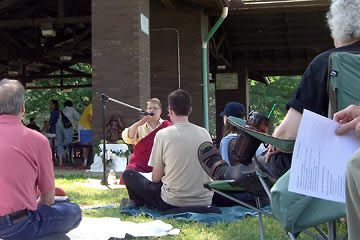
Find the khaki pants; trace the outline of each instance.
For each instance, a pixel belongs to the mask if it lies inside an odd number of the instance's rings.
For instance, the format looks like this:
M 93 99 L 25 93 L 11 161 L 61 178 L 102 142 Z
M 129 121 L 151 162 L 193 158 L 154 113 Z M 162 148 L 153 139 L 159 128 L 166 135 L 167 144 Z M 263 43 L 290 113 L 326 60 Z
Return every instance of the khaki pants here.
M 347 216 L 348 226 L 349 240 L 353 240 L 360 239 L 360 149 L 349 159 L 347 168 L 346 187 L 346 202 Z

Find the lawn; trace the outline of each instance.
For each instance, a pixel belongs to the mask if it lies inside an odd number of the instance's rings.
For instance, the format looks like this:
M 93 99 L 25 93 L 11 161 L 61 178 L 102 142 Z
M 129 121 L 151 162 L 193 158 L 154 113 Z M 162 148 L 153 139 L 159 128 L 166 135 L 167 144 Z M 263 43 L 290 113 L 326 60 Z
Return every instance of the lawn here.
M 189 222 L 177 221 L 170 219 L 164 219 L 163 221 L 172 225 L 181 230 L 180 235 L 162 237 L 162 239 L 197 239 L 201 240 L 206 239 L 212 240 L 235 239 L 256 240 L 260 239 L 260 235 L 258 225 L 258 220 L 255 216 L 232 223 L 220 224 L 209 226 L 195 222 Z M 129 198 L 126 189 L 97 189 L 73 183 L 78 182 L 87 182 L 88 177 L 81 175 L 68 175 L 70 176 L 55 175 L 56 186 L 63 188 L 72 201 L 82 207 L 95 206 L 104 206 L 114 204 L 119 204 L 123 197 Z M 120 209 L 118 205 L 117 207 L 107 209 L 83 210 L 83 216 L 96 218 L 105 217 L 114 217 L 119 218 L 123 221 L 142 222 L 147 222 L 154 219 L 146 216 L 137 216 L 135 217 L 124 214 L 120 214 Z M 265 235 L 265 239 L 288 239 L 281 227 L 277 222 L 264 216 Z M 346 227 L 344 223 L 340 222 L 337 226 L 342 234 L 344 234 Z M 312 239 L 302 233 L 297 239 Z

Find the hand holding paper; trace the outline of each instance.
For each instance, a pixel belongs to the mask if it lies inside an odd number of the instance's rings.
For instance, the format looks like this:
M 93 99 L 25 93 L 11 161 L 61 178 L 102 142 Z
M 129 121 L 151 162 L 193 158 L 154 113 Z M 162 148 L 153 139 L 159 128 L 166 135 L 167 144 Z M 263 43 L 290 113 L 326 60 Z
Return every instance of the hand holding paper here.
M 345 178 L 347 161 L 356 150 L 360 148 L 360 139 L 356 137 L 353 130 L 342 136 L 335 135 L 335 130 L 340 124 L 327 118 L 306 110 L 304 110 L 297 137 L 293 154 L 291 170 L 289 186 L 289 191 L 334 201 L 345 202 Z
M 336 134 L 341 135 L 342 135 L 348 132 L 349 130 L 354 129 L 357 136 L 360 136 L 360 106 L 352 105 L 351 105 L 344 109 L 338 112 L 334 115 L 334 121 L 336 121 L 342 123 L 336 130 Z

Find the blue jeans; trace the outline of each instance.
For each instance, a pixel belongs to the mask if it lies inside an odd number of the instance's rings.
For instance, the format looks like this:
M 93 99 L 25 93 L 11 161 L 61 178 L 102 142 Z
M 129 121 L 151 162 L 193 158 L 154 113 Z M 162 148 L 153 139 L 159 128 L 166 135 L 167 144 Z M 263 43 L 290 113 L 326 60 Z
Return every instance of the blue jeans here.
M 56 129 L 57 145 L 57 154 L 60 155 L 64 154 L 64 151 L 65 153 L 64 147 L 68 147 L 71 142 L 72 144 L 73 128 L 71 127 L 66 129 L 61 125 L 56 125 Z
M 50 206 L 38 206 L 38 209 L 35 211 L 28 211 L 28 217 L 20 222 L 13 224 L 9 218 L 8 223 L 0 223 L 0 238 L 7 240 L 14 240 L 31 239 L 40 237 L 56 233 L 66 233 L 75 228 L 80 224 L 82 217 L 81 209 L 78 205 L 70 203 L 60 203 Z

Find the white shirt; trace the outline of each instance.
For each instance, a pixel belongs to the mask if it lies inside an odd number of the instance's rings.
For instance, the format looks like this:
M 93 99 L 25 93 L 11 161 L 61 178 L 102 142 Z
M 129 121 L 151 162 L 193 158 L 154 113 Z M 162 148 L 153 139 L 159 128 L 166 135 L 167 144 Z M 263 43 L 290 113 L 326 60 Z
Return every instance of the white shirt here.
M 75 121 L 79 121 L 80 119 L 80 114 L 72 107 L 66 106 L 62 111 L 67 118 L 68 118 L 70 122 L 73 122 L 75 119 Z M 61 113 L 60 111 L 60 116 L 58 120 L 56 125 L 62 125 L 61 117 Z

